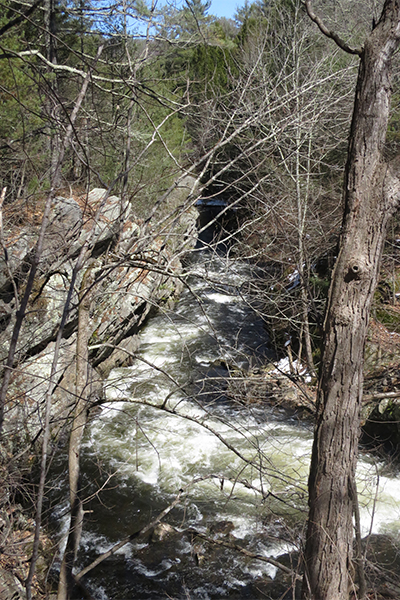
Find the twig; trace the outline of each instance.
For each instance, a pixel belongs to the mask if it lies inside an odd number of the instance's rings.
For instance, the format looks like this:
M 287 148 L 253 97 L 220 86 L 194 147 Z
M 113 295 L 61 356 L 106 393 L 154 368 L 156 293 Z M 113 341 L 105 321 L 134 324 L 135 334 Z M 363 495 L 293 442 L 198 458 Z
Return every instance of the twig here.
M 15 310 L 18 311 L 19 309 L 19 303 L 18 290 L 16 285 L 15 280 L 12 274 L 9 262 L 7 247 L 6 247 L 4 239 L 3 220 L 3 205 L 7 189 L 5 186 L 2 190 L 0 198 L 0 244 L 3 250 L 7 273 L 12 283 L 13 288 L 14 292 L 15 302 Z

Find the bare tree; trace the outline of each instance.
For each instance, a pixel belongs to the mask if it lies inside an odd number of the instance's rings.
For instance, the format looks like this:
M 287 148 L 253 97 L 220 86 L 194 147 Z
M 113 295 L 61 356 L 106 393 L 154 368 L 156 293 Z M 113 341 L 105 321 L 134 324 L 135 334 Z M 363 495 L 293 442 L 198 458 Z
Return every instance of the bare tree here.
M 269 17 L 249 25 L 250 34 L 242 40 L 231 75 L 232 85 L 228 93 L 219 92 L 217 83 L 211 80 L 208 88 L 216 87 L 214 98 L 205 100 L 196 114 L 194 138 L 201 148 L 214 144 L 216 138 L 225 139 L 228 131 L 235 131 L 229 145 L 215 149 L 209 187 L 213 193 L 222 195 L 242 208 L 243 214 L 239 229 L 235 233 L 238 244 L 236 251 L 239 256 L 248 256 L 254 265 L 257 261 L 267 266 L 263 278 L 254 278 L 250 290 L 259 308 L 261 297 L 264 303 L 264 316 L 269 331 L 275 330 L 281 351 L 285 336 L 293 337 L 300 358 L 305 361 L 311 373 L 315 373 L 311 338 L 323 313 L 323 308 L 313 302 L 312 277 L 316 262 L 335 247 L 341 216 L 338 165 L 345 160 L 345 147 L 341 132 L 349 125 L 351 114 L 351 101 L 355 72 L 354 60 L 342 59 L 340 50 L 333 51 L 320 44 L 301 2 L 293 2 L 289 6 L 277 3 L 264 9 Z
M 69 532 L 60 570 L 58 596 L 58 600 L 63 600 L 70 597 L 73 586 L 72 572 L 80 541 L 83 523 L 83 506 L 80 479 L 80 455 L 82 438 L 84 433 L 88 415 L 88 391 L 89 387 L 88 374 L 89 313 L 93 294 L 93 272 L 90 264 L 88 265 L 82 279 L 79 302 L 78 317 L 78 326 L 76 348 L 76 396 L 77 400 L 74 410 L 74 414 L 71 426 L 68 455 L 69 473 L 69 483 L 71 518 Z
M 343 50 L 360 56 L 360 62 L 344 182 L 345 208 L 339 253 L 332 279 L 324 327 L 324 344 L 318 392 L 316 424 L 309 481 L 309 515 L 305 554 L 305 574 L 303 592 L 305 598 L 332 600 L 348 599 L 350 590 L 356 590 L 352 561 L 353 528 L 352 517 L 356 504 L 355 472 L 357 459 L 363 379 L 363 358 L 370 308 L 377 281 L 388 220 L 397 208 L 400 198 L 400 182 L 398 176 L 398 158 L 388 162 L 383 154 L 390 111 L 391 83 L 391 62 L 400 40 L 400 4 L 395 0 L 386 0 L 379 20 L 361 48 L 352 48 L 335 33 L 329 30 L 321 19 L 313 12 L 310 1 L 306 2 L 308 14 L 326 36 L 331 37 Z

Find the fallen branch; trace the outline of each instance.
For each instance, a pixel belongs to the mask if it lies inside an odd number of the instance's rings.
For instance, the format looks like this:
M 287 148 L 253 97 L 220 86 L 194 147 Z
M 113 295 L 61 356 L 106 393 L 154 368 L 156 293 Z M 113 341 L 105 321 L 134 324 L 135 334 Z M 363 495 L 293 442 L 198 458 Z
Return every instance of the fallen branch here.
M 113 546 L 106 552 L 102 554 L 86 567 L 76 574 L 74 578 L 77 582 L 85 575 L 106 559 L 116 553 L 121 548 L 130 542 L 145 534 L 162 520 L 179 502 L 181 497 L 185 490 L 181 489 L 172 503 L 167 507 L 150 523 L 141 529 L 126 537 Z
M 394 391 L 392 392 L 386 392 L 371 394 L 364 394 L 363 397 L 363 401 L 371 401 L 383 399 L 388 398 L 400 398 L 400 391 Z

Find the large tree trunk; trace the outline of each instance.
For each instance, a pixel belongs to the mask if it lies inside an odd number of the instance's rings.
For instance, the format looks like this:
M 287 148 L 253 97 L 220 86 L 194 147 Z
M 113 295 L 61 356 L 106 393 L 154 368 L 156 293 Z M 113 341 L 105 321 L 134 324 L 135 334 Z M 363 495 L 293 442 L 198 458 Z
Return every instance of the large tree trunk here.
M 305 553 L 305 576 L 303 596 L 315 600 L 346 600 L 354 583 L 352 569 L 353 524 L 352 519 L 355 489 L 354 481 L 357 458 L 363 379 L 364 347 L 371 304 L 378 277 L 387 224 L 399 201 L 400 184 L 395 172 L 395 163 L 386 163 L 382 157 L 389 115 L 391 84 L 391 59 L 398 46 L 400 33 L 400 1 L 386 0 L 379 23 L 369 36 L 360 54 L 360 63 L 345 175 L 345 211 L 339 253 L 332 280 L 324 327 L 324 344 L 317 403 L 317 416 L 309 481 L 309 517 Z

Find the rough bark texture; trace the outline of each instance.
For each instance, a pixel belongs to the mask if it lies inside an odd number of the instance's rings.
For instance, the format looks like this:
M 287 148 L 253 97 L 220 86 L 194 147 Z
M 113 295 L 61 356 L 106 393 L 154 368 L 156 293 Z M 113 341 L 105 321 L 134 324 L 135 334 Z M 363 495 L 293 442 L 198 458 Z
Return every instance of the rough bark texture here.
M 309 518 L 305 554 L 305 578 L 303 596 L 315 600 L 346 600 L 354 584 L 352 565 L 354 476 L 356 467 L 363 379 L 363 355 L 370 308 L 378 277 L 387 224 L 399 201 L 400 183 L 395 173 L 397 165 L 385 162 L 383 152 L 389 115 L 391 86 L 391 59 L 399 44 L 400 28 L 400 1 L 386 0 L 379 23 L 366 40 L 361 56 L 345 176 L 345 212 L 339 253 L 332 280 L 325 322 L 323 355 L 317 403 L 317 417 L 309 482 Z
M 83 521 L 83 508 L 82 495 L 80 487 L 80 456 L 82 440 L 86 425 L 88 413 L 87 399 L 88 395 L 88 345 L 90 318 L 89 314 L 93 292 L 91 288 L 91 270 L 89 266 L 82 280 L 79 301 L 79 317 L 76 348 L 76 404 L 71 428 L 69 444 L 69 481 L 71 518 L 66 547 L 61 565 L 57 600 L 66 600 L 70 598 L 74 583 L 72 573 L 81 537 Z

